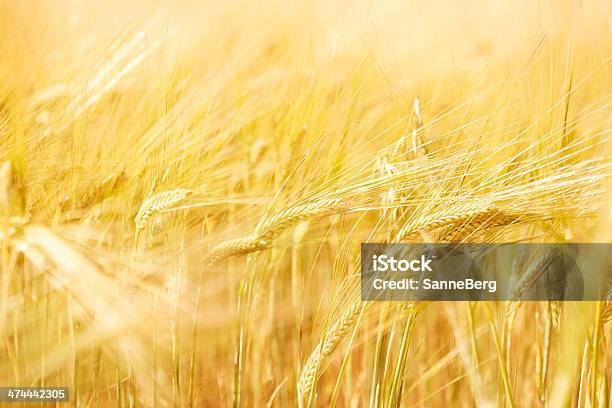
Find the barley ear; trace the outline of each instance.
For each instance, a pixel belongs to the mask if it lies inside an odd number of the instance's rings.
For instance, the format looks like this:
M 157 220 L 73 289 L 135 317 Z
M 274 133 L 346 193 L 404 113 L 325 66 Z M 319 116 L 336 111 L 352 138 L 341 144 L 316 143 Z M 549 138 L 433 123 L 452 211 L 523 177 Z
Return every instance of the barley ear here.
M 163 211 L 168 209 L 177 204 L 185 200 L 191 193 L 191 191 L 186 189 L 175 189 L 153 195 L 143 202 L 135 218 L 136 230 L 137 233 L 144 229 L 151 218 Z
M 423 232 L 429 233 L 447 226 L 451 231 L 442 236 L 442 241 L 450 241 L 462 237 L 470 236 L 476 232 L 495 227 L 505 226 L 518 223 L 529 219 L 528 215 L 515 214 L 494 206 L 489 206 L 477 209 L 468 208 L 459 210 L 453 213 L 444 210 L 439 213 L 435 213 L 428 217 L 417 225 L 407 225 L 402 228 L 398 234 L 397 240 L 404 240 L 412 238 Z
M 558 253 L 557 249 L 554 249 L 544 254 L 526 270 L 512 289 L 512 298 L 516 300 L 521 300 L 530 289 L 535 286 L 538 280 L 554 260 Z
M 263 220 L 261 224 L 254 233 L 246 236 L 228 240 L 220 243 L 211 248 L 208 255 L 209 263 L 216 264 L 222 261 L 237 256 L 244 255 L 266 249 L 272 244 L 273 240 L 286 230 L 308 220 L 341 213 L 347 211 L 350 207 L 347 203 L 337 198 L 331 198 L 292 206 Z
M 601 322 L 602 328 L 607 323 L 612 320 L 612 282 L 610 282 L 608 286 L 608 290 L 606 295 L 604 301 L 603 307 L 601 311 Z
M 215 265 L 226 259 L 262 250 L 268 247 L 269 242 L 261 238 L 257 235 L 253 234 L 248 236 L 222 242 L 211 249 L 209 256 L 209 263 Z
M 333 324 L 326 334 L 326 336 L 316 347 L 309 357 L 301 371 L 298 384 L 298 390 L 301 400 L 307 398 L 311 391 L 323 360 L 335 350 L 349 332 L 354 328 L 365 309 L 371 305 L 371 303 L 356 302 L 344 313 L 338 321 Z

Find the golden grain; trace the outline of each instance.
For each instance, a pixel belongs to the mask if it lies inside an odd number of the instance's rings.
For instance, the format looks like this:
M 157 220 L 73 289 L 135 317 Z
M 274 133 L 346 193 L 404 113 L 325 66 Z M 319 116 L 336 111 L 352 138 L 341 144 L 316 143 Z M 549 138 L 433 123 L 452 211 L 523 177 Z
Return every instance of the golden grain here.
M 161 212 L 170 208 L 184 201 L 191 193 L 191 191 L 186 189 L 175 189 L 155 194 L 144 201 L 139 210 L 135 218 L 136 232 L 138 232 L 144 229 L 151 218 L 157 215 Z

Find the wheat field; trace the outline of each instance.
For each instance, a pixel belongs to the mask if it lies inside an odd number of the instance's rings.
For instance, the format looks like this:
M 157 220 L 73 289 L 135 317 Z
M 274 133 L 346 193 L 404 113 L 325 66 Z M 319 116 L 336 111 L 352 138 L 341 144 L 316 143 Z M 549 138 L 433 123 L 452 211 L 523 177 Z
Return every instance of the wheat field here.
M 612 405 L 612 302 L 362 302 L 358 291 L 361 242 L 599 242 L 612 243 L 612 4 L 607 0 L 485 0 L 333 1 L 320 0 L 192 1 L 0 0 L 0 386 L 64 386 L 70 388 L 70 402 L 44 405 L 90 407 L 367 407 L 603 407 Z

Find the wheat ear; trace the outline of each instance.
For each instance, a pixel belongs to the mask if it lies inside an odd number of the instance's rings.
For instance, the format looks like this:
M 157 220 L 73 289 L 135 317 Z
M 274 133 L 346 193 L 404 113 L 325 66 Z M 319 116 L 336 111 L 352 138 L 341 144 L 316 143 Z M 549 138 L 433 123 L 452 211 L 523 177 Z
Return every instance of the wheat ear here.
M 268 245 L 267 241 L 260 239 L 260 237 L 255 234 L 227 241 L 215 246 L 211 252 L 210 258 L 210 262 L 214 264 L 218 263 L 225 259 L 258 251 L 265 249 Z
M 321 362 L 336 349 L 343 339 L 355 325 L 361 315 L 371 303 L 356 302 L 346 311 L 337 322 L 333 324 L 327 333 L 325 338 L 315 349 L 311 354 L 302 369 L 298 384 L 298 390 L 301 399 L 307 398 L 312 388 L 318 372 Z
M 602 308 L 601 325 L 603 326 L 612 319 L 612 301 L 608 301 L 604 302 L 604 307 Z
M 252 234 L 247 236 L 225 241 L 211 248 L 209 255 L 210 262 L 214 264 L 226 259 L 233 257 L 247 254 L 265 249 L 269 247 L 274 239 L 284 231 L 302 222 L 310 219 L 342 213 L 346 211 L 349 207 L 345 202 L 338 198 L 332 198 L 296 205 L 288 208 L 264 220 L 260 227 Z
M 191 191 L 186 189 L 176 189 L 156 194 L 144 201 L 139 210 L 135 218 L 136 230 L 137 233 L 145 228 L 149 219 L 162 211 L 167 209 L 185 200 L 191 193 Z
M 404 240 L 413 238 L 424 231 L 428 233 L 443 227 L 455 227 L 455 229 L 443 236 L 443 241 L 455 239 L 458 236 L 468 236 L 479 230 L 518 223 L 526 219 L 526 215 L 521 215 L 510 212 L 494 206 L 490 206 L 483 209 L 469 209 L 451 214 L 444 212 L 432 215 L 429 219 L 417 226 L 409 225 L 404 226 L 398 234 L 398 240 Z
M 549 309 L 552 326 L 555 332 L 559 332 L 561 322 L 562 304 L 560 301 L 550 301 L 550 309 Z
M 601 323 L 602 327 L 608 322 L 612 320 L 612 282 L 608 282 L 608 290 L 604 299 L 604 303 L 601 312 Z
M 337 322 L 333 324 L 323 341 L 319 343 L 309 357 L 302 369 L 298 384 L 298 391 L 300 400 L 305 400 L 311 391 L 323 360 L 335 350 L 350 331 L 353 330 L 362 315 L 374 303 L 357 301 L 345 312 Z M 420 313 L 428 302 L 406 302 L 402 309 L 406 310 L 417 307 L 416 314 Z
M 530 267 L 523 275 L 515 287 L 512 292 L 512 298 L 516 299 L 520 299 L 529 289 L 533 287 L 544 271 L 547 269 L 558 254 L 558 251 L 553 249 L 543 255 L 533 264 Z
M 521 304 L 521 298 L 529 289 L 533 287 L 542 274 L 548 267 L 555 257 L 557 252 L 553 250 L 543 255 L 523 273 L 519 281 L 515 284 L 511 294 L 512 300 L 508 307 L 507 316 L 514 315 Z M 552 313 L 558 313 L 558 311 Z

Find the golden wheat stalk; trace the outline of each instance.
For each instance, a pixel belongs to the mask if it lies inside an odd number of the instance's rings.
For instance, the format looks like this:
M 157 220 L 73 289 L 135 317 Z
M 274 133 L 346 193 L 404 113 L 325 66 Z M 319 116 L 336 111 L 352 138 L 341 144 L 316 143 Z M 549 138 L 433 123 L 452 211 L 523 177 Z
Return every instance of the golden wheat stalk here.
M 247 254 L 265 249 L 269 245 L 268 241 L 261 239 L 257 234 L 251 235 L 226 241 L 216 246 L 211 250 L 210 257 L 210 263 L 215 264 L 220 262 L 225 259 Z
M 310 219 L 334 214 L 341 210 L 345 210 L 349 207 L 339 198 L 332 198 L 296 205 L 284 210 L 265 220 L 260 229 L 260 236 L 268 238 L 273 238 L 286 229 L 296 225 L 301 222 Z
M 512 299 L 520 299 L 533 287 L 544 272 L 558 255 L 558 251 L 554 249 L 542 255 L 535 263 L 534 263 L 529 267 L 521 277 L 512 290 Z
M 367 302 L 357 301 L 348 309 L 343 314 L 337 322 L 333 324 L 322 341 L 316 347 L 309 357 L 301 371 L 298 383 L 298 391 L 301 402 L 306 399 L 310 393 L 318 375 L 321 365 L 326 358 L 334 352 L 344 339 L 355 327 L 363 314 L 374 302 Z M 402 309 L 406 311 L 416 307 L 416 317 L 424 308 L 429 302 L 405 302 Z
M 315 381 L 321 362 L 335 350 L 345 337 L 355 326 L 360 317 L 363 313 L 372 303 L 364 303 L 359 301 L 355 303 L 347 310 L 343 314 L 338 321 L 334 323 L 326 334 L 324 339 L 315 349 L 311 354 L 302 369 L 298 383 L 298 390 L 301 400 L 305 399 L 309 394 Z
M 612 282 L 608 282 L 608 290 L 604 299 L 604 303 L 601 312 L 601 322 L 602 328 L 608 322 L 612 320 Z
M 452 225 L 457 225 L 457 229 L 452 229 L 441 239 L 444 241 L 450 241 L 459 237 L 471 237 L 476 233 L 486 228 L 487 229 L 511 225 L 517 224 L 526 220 L 527 216 L 504 211 L 498 208 L 493 207 L 476 215 L 467 222 L 457 222 Z
M 346 211 L 351 207 L 340 198 L 331 198 L 293 206 L 281 211 L 273 216 L 265 219 L 255 233 L 247 236 L 225 241 L 212 247 L 209 253 L 209 261 L 214 264 L 233 257 L 247 254 L 268 248 L 276 237 L 286 230 L 304 221 L 312 219 L 341 213 Z
M 603 308 L 602 309 L 602 313 L 601 322 L 602 326 L 612 320 L 612 301 L 606 301 Z
M 508 318 L 515 315 L 522 303 L 521 299 L 536 283 L 543 273 L 554 259 L 557 253 L 555 249 L 543 255 L 524 272 L 519 280 L 514 285 L 512 289 L 511 298 L 513 299 L 508 306 L 506 314 Z M 556 320 L 558 321 L 560 312 L 555 305 L 552 317 L 554 326 Z M 558 322 L 556 326 L 558 328 Z
M 560 301 L 550 301 L 550 310 L 549 308 L 551 323 L 554 331 L 557 332 L 559 331 L 561 322 L 562 304 Z
M 143 230 L 146 226 L 151 217 L 153 217 L 163 211 L 183 201 L 191 194 L 191 190 L 183 189 L 175 189 L 153 195 L 142 204 L 135 218 L 136 231 L 137 233 Z
M 416 226 L 408 224 L 399 231 L 397 240 L 405 240 L 413 238 L 423 232 L 429 233 L 435 230 L 445 227 L 453 228 L 453 230 L 445 234 L 442 238 L 443 241 L 451 240 L 459 236 L 464 237 L 469 236 L 478 231 L 491 228 L 513 224 L 526 220 L 527 216 L 507 211 L 495 206 L 488 206 L 488 207 L 477 209 L 469 209 L 450 214 L 447 211 L 437 214 L 430 215 L 428 220 Z

